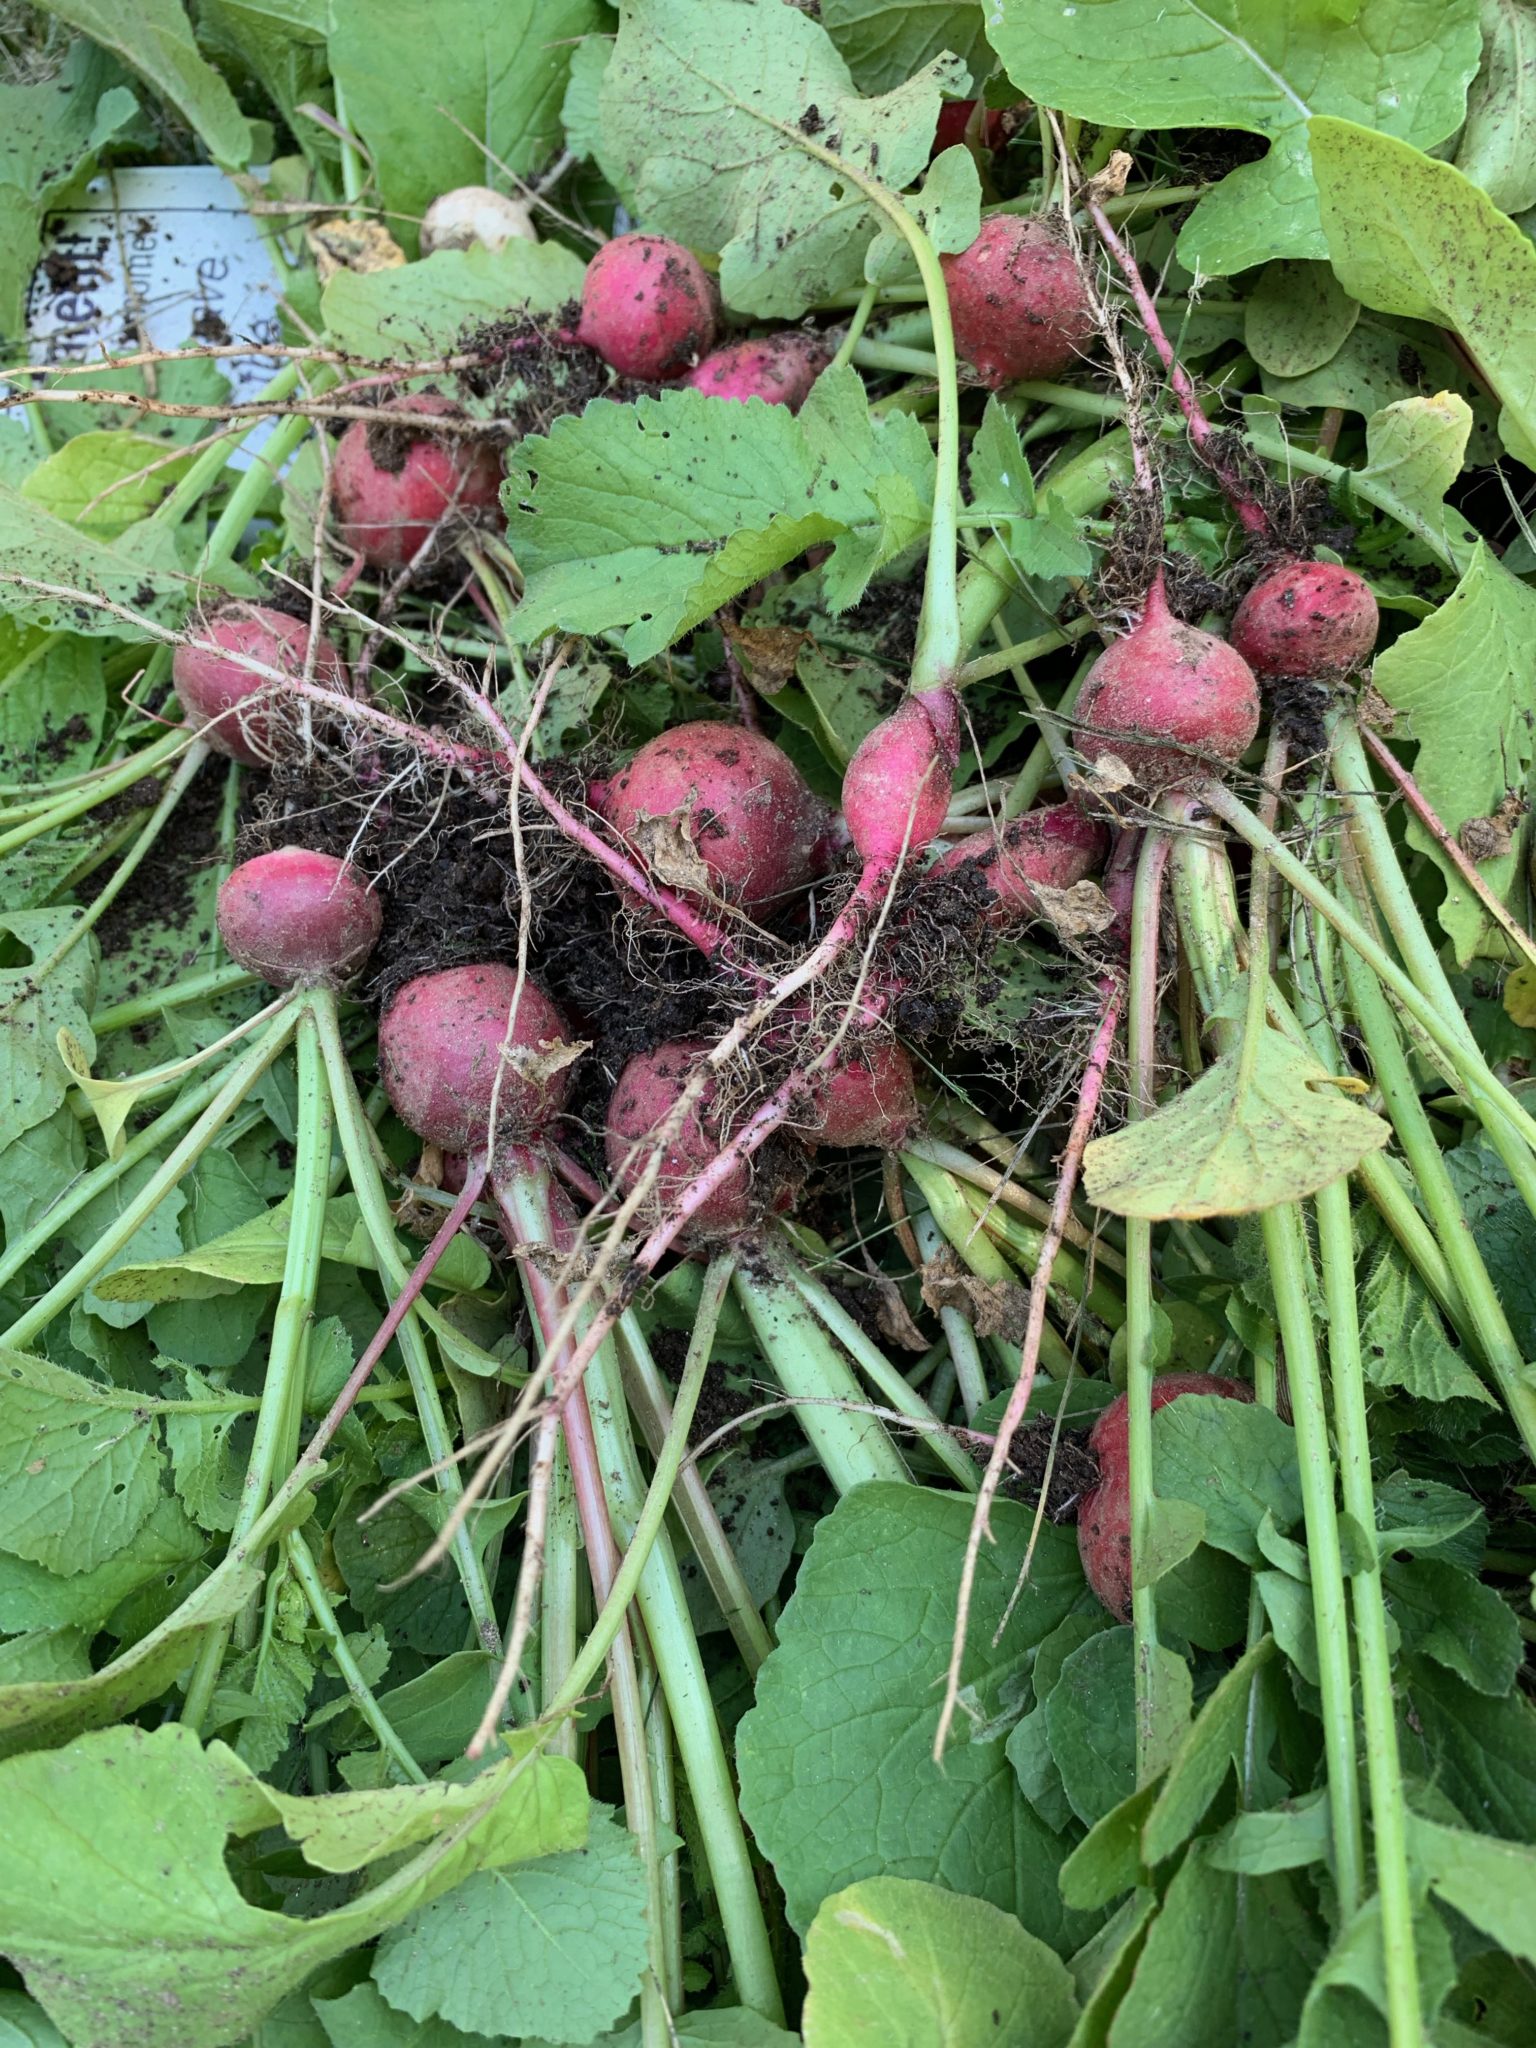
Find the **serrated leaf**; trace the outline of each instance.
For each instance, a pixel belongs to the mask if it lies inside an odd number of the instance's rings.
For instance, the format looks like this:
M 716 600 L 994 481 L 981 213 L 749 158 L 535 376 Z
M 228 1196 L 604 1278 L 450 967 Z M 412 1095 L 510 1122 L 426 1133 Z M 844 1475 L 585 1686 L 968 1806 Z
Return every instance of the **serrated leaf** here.
M 1067 1531 L 1041 1528 L 1029 1577 L 997 1649 L 990 1644 L 1015 1584 L 1031 1518 L 1026 1510 L 1000 1501 L 992 1517 L 997 1544 L 982 1549 L 965 1668 L 965 1708 L 941 1770 L 930 1756 L 954 1618 L 954 1590 L 970 1514 L 967 1501 L 907 1486 L 873 1484 L 856 1488 L 822 1519 L 779 1624 L 779 1643 L 757 1676 L 756 1703 L 736 1732 L 743 1813 L 785 1890 L 792 1921 L 808 1926 L 824 1896 L 871 1874 L 916 1877 L 991 1899 L 1057 1948 L 1082 1924 L 1063 1920 L 1055 1875 L 1066 1846 L 1020 1802 L 1005 1739 L 1026 1698 L 1027 1665 L 1034 1645 L 1059 1624 L 1082 1590 L 1075 1544 Z M 858 1654 L 849 1656 L 849 1612 L 858 1613 Z
M 88 1410 L 13 1383 L 0 1404 L 0 1547 L 65 1576 L 92 1569 L 123 1548 L 152 1511 L 158 1496 L 163 1460 L 156 1417 L 136 1410 Z
M 726 12 L 713 0 L 636 0 L 621 9 L 621 28 L 600 93 L 601 166 L 647 224 L 692 246 L 720 252 L 720 289 L 733 309 L 762 317 L 795 317 L 808 307 L 862 286 L 865 256 L 882 218 L 855 184 L 806 145 L 830 153 L 897 192 L 906 188 L 928 161 L 942 94 L 964 92 L 969 77 L 960 61 L 944 55 L 879 99 L 862 100 L 836 47 L 820 23 L 776 0 L 740 0 Z
M 989 396 L 981 425 L 971 443 L 969 470 L 974 502 L 965 516 L 992 526 L 1004 541 L 1014 565 L 1024 574 L 1045 579 L 1090 573 L 1093 555 L 1068 509 L 1051 493 L 1038 498 L 1031 471 L 1012 413 L 994 396 Z
M 911 1880 L 876 1877 L 855 1884 L 823 1901 L 806 1939 L 805 1966 L 809 1984 L 802 2024 L 806 2048 L 875 2048 L 875 2043 L 956 2043 L 1027 2038 L 1031 2048 L 1064 2048 L 1076 2019 L 1077 2002 L 1066 1966 L 1045 1944 L 1026 1932 L 1012 1916 L 983 1900 Z
M 1172 1102 L 1148 1118 L 1089 1144 L 1084 1154 L 1084 1185 L 1090 1201 L 1117 1214 L 1155 1220 L 1240 1214 L 1302 1199 L 1353 1169 L 1391 1138 L 1388 1124 L 1342 1095 L 1316 1060 L 1267 1025 L 1261 1031 L 1249 1075 L 1241 1051 L 1222 1056 Z
M 1458 519 L 1445 508 L 1445 496 L 1461 473 L 1473 424 L 1472 408 L 1457 393 L 1441 392 L 1432 397 L 1416 397 L 1396 402 L 1373 415 L 1367 422 L 1367 464 L 1362 474 L 1389 487 L 1398 501 L 1449 537 Z
M 1387 1246 L 1360 1289 L 1362 1363 L 1367 1377 L 1374 1385 L 1400 1389 L 1418 1399 L 1439 1402 L 1463 1398 L 1498 1408 L 1497 1400 L 1460 1352 L 1451 1345 L 1437 1310 L 1427 1291 L 1394 1247 Z
M 969 247 L 979 233 L 981 220 L 981 186 L 975 158 L 963 145 L 954 145 L 935 158 L 918 190 L 907 198 L 907 208 L 939 253 L 957 253 Z M 910 245 L 893 223 L 886 221 L 865 256 L 865 276 L 870 282 L 890 283 L 907 271 L 915 275 L 916 268 Z
M 1408 730 L 1420 746 L 1413 773 L 1430 805 L 1453 835 L 1467 820 L 1496 812 L 1509 787 L 1523 788 L 1533 756 L 1532 722 L 1536 715 L 1536 594 L 1507 571 L 1481 540 L 1454 593 L 1440 608 L 1378 655 L 1372 677 L 1381 696 L 1408 720 Z M 1446 893 L 1437 913 L 1463 964 L 1476 951 L 1486 922 L 1481 905 L 1432 837 L 1411 819 L 1407 828 L 1411 843 L 1434 859 L 1445 878 Z M 1479 864 L 1479 872 L 1496 895 L 1508 899 L 1518 880 L 1514 853 Z
M 32 470 L 21 487 L 23 496 L 53 515 L 85 531 L 112 540 L 149 516 L 171 491 L 194 459 L 187 453 L 172 457 L 162 442 L 140 434 L 114 429 L 77 434 Z
M 0 1632 L 21 1631 L 57 1625 L 97 1629 L 123 1600 L 148 1582 L 178 1573 L 202 1554 L 206 1541 L 175 1499 L 163 1495 L 125 1547 L 90 1570 L 62 1577 L 13 1554 L 0 1553 Z
M 1524 1645 L 1516 1613 L 1497 1591 L 1471 1572 L 1433 1555 L 1388 1558 L 1382 1566 L 1383 1589 L 1406 1648 L 1447 1668 L 1478 1693 L 1496 1697 L 1510 1693 L 1524 1661 Z
M 1154 1469 L 1157 1494 L 1193 1502 L 1205 1514 L 1204 1542 L 1255 1567 L 1263 1561 L 1256 1534 L 1267 1513 L 1282 1533 L 1296 1526 L 1302 1511 L 1295 1432 L 1270 1409 L 1213 1395 L 1185 1395 L 1160 1407 L 1153 1415 Z
M 1368 122 L 1427 147 L 1455 131 L 1482 51 L 1475 0 L 1363 0 L 1346 8 L 1321 7 L 1316 0 L 1101 0 L 1071 8 L 1056 0 L 1001 0 L 990 36 L 1016 86 L 1043 105 L 1120 127 L 1238 128 L 1271 138 L 1268 157 L 1236 168 L 1202 199 L 1180 234 L 1179 255 L 1186 267 L 1221 276 L 1279 256 L 1323 260 L 1330 253 L 1320 227 L 1305 125 L 1310 114 L 1323 113 Z
M 1405 143 L 1342 119 L 1317 119 L 1310 123 L 1311 151 L 1330 258 L 1342 283 L 1355 297 L 1380 310 L 1435 322 L 1458 333 L 1502 403 L 1499 431 L 1509 452 L 1527 465 L 1536 464 L 1536 247 L 1478 188 L 1451 165 L 1433 159 Z
M 466 251 L 442 250 L 415 264 L 367 273 L 339 268 L 324 288 L 320 302 L 327 332 L 337 347 L 383 359 L 431 358 L 448 351 L 466 330 L 520 311 L 548 315 L 579 294 L 585 265 L 560 243 L 515 238 L 498 251 L 477 244 Z
M 109 603 L 164 625 L 181 625 L 190 604 L 190 589 L 177 557 L 174 533 L 166 526 L 142 522 L 113 541 L 80 530 L 30 501 L 21 491 L 0 482 L 0 609 L 17 619 L 42 626 L 115 639 L 140 639 L 142 628 L 104 608 Z
M 1495 1841 L 1484 1835 L 1444 1826 L 1412 1814 L 1408 1820 L 1410 1850 L 1416 1866 L 1428 1874 L 1430 1886 L 1441 1899 L 1505 1949 L 1529 1963 L 1536 1963 L 1536 1851 L 1527 1845 Z
M 585 2043 L 621 2017 L 636 1993 L 646 1961 L 645 1876 L 634 1838 L 602 1808 L 594 1808 L 585 1848 L 505 1868 L 482 1871 L 412 1916 L 383 1939 L 374 1963 L 374 1981 L 391 2004 L 419 2019 L 434 2014 L 467 2031 L 541 2035 L 560 2042 Z M 467 1941 L 474 1948 L 474 1969 L 464 1968 Z
M 1245 1755 L 1254 1679 L 1273 1653 L 1273 1641 L 1262 1636 L 1222 1678 L 1202 1706 L 1178 1748 L 1142 1830 L 1142 1852 L 1149 1867 L 1171 1856 L 1198 1826 L 1234 1764 L 1240 1769 Z
M 520 445 L 522 472 L 507 483 L 508 536 L 528 581 L 516 621 L 522 637 L 537 640 L 556 626 L 586 634 L 626 626 L 625 653 L 636 664 L 655 654 L 734 596 L 817 541 L 839 544 L 823 572 L 830 602 L 836 609 L 856 601 L 873 571 L 925 531 L 934 469 L 925 435 L 912 419 L 873 419 L 856 371 L 825 372 L 798 417 L 755 400 L 743 404 L 680 391 L 622 406 L 600 401 Z

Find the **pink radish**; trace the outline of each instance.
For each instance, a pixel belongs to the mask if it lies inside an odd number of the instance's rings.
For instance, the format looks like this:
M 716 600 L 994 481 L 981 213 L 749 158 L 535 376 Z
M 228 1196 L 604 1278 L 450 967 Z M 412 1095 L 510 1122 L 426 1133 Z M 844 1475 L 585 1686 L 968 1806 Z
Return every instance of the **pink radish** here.
M 683 380 L 688 387 L 709 395 L 739 401 L 756 398 L 797 411 L 806 399 L 826 359 L 825 352 L 808 336 L 791 333 L 731 344 L 707 355 Z
M 1289 561 L 1266 574 L 1246 593 L 1232 621 L 1230 641 L 1259 677 L 1337 680 L 1363 665 L 1375 647 L 1380 617 L 1374 595 L 1361 577 L 1343 566 L 1317 561 Z
M 1212 774 L 1213 764 L 1236 764 L 1258 732 L 1261 710 L 1257 682 L 1246 661 L 1230 644 L 1171 616 L 1159 577 L 1149 592 L 1142 618 L 1126 635 L 1106 649 L 1089 672 L 1078 699 L 1079 751 L 1089 763 L 1108 753 L 1121 758 L 1144 789 L 1154 793 L 1194 784 Z
M 661 237 L 638 232 L 620 236 L 603 245 L 588 264 L 583 283 L 578 337 L 623 376 L 648 381 L 666 381 L 680 376 L 712 347 L 716 323 L 716 294 L 707 273 L 685 246 Z
M 501 456 L 483 442 L 460 436 L 434 436 L 427 421 L 466 418 L 462 408 L 446 398 L 422 392 L 394 400 L 376 421 L 353 420 L 337 444 L 332 467 L 333 495 L 342 542 L 376 568 L 397 570 L 414 560 L 439 527 L 451 518 L 500 523 Z M 419 431 L 398 417 L 403 413 L 424 421 Z
M 650 1148 L 645 1141 L 667 1120 L 711 1044 L 702 1038 L 670 1041 L 631 1060 L 621 1074 L 609 1105 L 605 1138 L 608 1167 L 626 1193 L 635 1186 L 650 1163 Z M 726 1137 L 713 1113 L 718 1091 L 712 1078 L 666 1145 L 647 1205 L 652 1214 L 663 1212 L 716 1157 Z M 695 1211 L 687 1234 L 690 1239 L 726 1238 L 745 1229 L 755 1216 L 751 1166 L 742 1160 Z
M 911 860 L 931 843 L 947 813 L 959 750 L 959 705 L 952 690 L 939 689 L 907 695 L 898 709 L 866 735 L 846 768 L 842 789 L 842 807 L 854 847 L 867 866 L 889 872 L 904 858 Z
M 940 108 L 931 155 L 936 156 L 946 149 L 966 142 L 977 103 L 974 99 L 946 100 Z M 1021 110 L 1014 108 L 984 109 L 975 138 L 980 147 L 991 153 L 1004 145 L 1020 120 Z
M 218 889 L 217 924 L 228 954 L 241 966 L 279 987 L 302 985 L 339 986 L 365 964 L 382 928 L 382 904 L 369 883 L 351 864 L 321 852 L 287 846 L 246 861 L 235 868 Z
M 193 635 L 224 652 L 187 644 L 176 647 L 172 664 L 173 684 L 189 721 L 216 752 L 249 766 L 268 765 L 274 756 L 276 733 L 282 721 L 270 709 L 282 695 L 282 684 L 243 665 L 241 659 L 295 678 L 302 678 L 313 639 L 307 623 L 267 607 L 239 602 L 215 613 Z M 332 643 L 321 634 L 314 642 L 312 679 L 323 688 L 346 690 L 347 670 Z
M 1018 379 L 1051 379 L 1067 369 L 1081 354 L 1097 331 L 1093 305 L 1073 252 L 1061 233 L 1044 219 L 997 214 L 985 221 L 977 237 L 965 251 L 942 258 L 957 349 L 985 385 L 996 388 Z
M 1079 1506 L 1077 1527 L 1080 1554 L 1088 1583 L 1103 1605 L 1122 1622 L 1130 1619 L 1132 1586 L 1127 1397 L 1122 1394 L 1101 1413 L 1087 1441 L 1099 1465 L 1099 1484 L 1084 1495 Z M 1184 1372 L 1162 1375 L 1152 1382 L 1151 1404 L 1154 1411 L 1184 1395 L 1212 1395 L 1251 1403 L 1254 1391 L 1245 1383 L 1212 1375 Z
M 1000 836 L 989 828 L 956 842 L 934 866 L 933 874 L 951 873 L 971 863 L 985 881 L 991 894 L 989 921 L 1000 928 L 1041 915 L 1038 887 L 1065 890 L 1099 869 L 1108 850 L 1108 832 L 1071 803 L 1034 809 L 1003 827 Z
M 765 909 L 803 888 L 813 876 L 816 850 L 826 831 L 826 811 L 787 756 L 769 740 L 743 728 L 697 720 L 671 729 L 647 743 L 601 793 L 601 810 L 609 823 L 661 880 L 677 886 L 692 853 L 708 872 L 709 890 L 682 891 L 696 901 L 705 893 L 722 897 L 751 912 Z M 657 820 L 674 821 L 685 843 L 674 850 L 684 867 L 669 869 L 659 857 L 654 825 Z
M 892 1151 L 905 1142 L 920 1114 L 911 1059 L 898 1041 L 882 1033 L 869 1033 L 845 1045 L 838 1067 L 816 1083 L 814 1116 L 803 1133 L 810 1141 L 837 1147 L 878 1147 Z
M 406 984 L 392 999 L 379 1026 L 380 1074 L 396 1114 L 416 1135 L 448 1152 L 466 1153 L 488 1147 L 494 1102 L 498 1136 L 519 1138 L 542 1131 L 563 1106 L 571 1076 L 570 1065 L 554 1065 L 547 1057 L 568 1043 L 568 1029 L 560 1012 L 537 984 L 525 979 L 519 996 L 515 969 L 494 963 L 459 967 L 420 976 Z

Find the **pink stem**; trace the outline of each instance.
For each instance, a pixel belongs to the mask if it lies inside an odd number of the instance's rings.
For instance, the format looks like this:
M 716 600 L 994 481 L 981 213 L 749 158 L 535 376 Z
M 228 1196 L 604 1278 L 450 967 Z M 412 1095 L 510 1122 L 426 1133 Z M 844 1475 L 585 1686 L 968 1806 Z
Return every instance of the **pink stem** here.
M 328 1413 L 314 1432 L 299 1464 L 319 1463 L 325 1448 L 358 1397 L 380 1359 L 479 1198 L 487 1178 L 488 1160 L 477 1154 L 469 1159 L 464 1186 L 453 1206 L 407 1280 Z
M 580 1165 L 569 1152 L 546 1140 L 545 1148 L 551 1163 L 567 1185 L 584 1200 L 595 1205 L 603 1199 L 602 1185 Z
M 1192 381 L 1179 363 L 1133 257 L 1100 207 L 1090 200 L 1087 209 L 1099 235 L 1124 275 L 1142 324 L 1165 369 L 1171 387 L 1187 423 L 1191 443 L 1218 480 L 1244 529 L 1256 538 L 1272 538 L 1273 529 L 1266 513 L 1229 465 L 1223 461 L 1216 446 L 1214 431 L 1199 403 Z

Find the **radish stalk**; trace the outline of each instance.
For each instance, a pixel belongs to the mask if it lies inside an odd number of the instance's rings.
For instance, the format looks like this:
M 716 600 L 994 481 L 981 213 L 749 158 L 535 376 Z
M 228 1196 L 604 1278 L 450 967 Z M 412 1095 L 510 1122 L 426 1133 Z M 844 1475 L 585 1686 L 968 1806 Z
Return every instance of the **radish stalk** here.
M 570 1688 L 579 1638 L 578 1611 L 580 1560 L 577 1516 L 568 1456 L 564 1442 L 557 1443 L 551 1476 L 540 1597 L 539 1645 L 540 1719 L 554 1722 L 546 1744 L 549 1752 L 578 1762 L 579 1731 L 573 1717 L 558 1714 L 558 1705 Z M 623 1621 L 628 1599 L 617 1610 L 614 1629 L 587 1677 L 573 1691 L 570 1706 L 574 1707 L 601 1666 Z M 604 1610 L 612 1604 L 612 1592 Z
M 333 1609 L 327 1589 L 302 1531 L 292 1528 L 284 1538 L 284 1549 L 290 1566 L 356 1710 L 407 1781 L 419 1784 L 428 1782 L 424 1772 L 389 1721 L 357 1663 Z
M 971 1324 L 957 1307 L 943 1307 L 938 1311 L 953 1381 L 959 1391 L 965 1420 L 969 1423 L 990 1396 L 978 1340 Z M 922 1258 L 926 1262 L 938 1255 L 944 1240 L 930 1212 L 914 1217 L 912 1226 Z M 937 1411 L 938 1395 L 936 1390 L 929 1400 Z

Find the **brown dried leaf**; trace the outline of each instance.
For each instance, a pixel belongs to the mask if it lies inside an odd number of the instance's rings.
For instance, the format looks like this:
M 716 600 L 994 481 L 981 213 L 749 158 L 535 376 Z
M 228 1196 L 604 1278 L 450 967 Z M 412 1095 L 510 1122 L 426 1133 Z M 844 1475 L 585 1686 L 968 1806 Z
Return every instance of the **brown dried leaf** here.
M 1479 863 L 1506 857 L 1512 852 L 1515 833 L 1528 807 L 1526 800 L 1510 791 L 1492 815 L 1465 819 L 1457 832 L 1458 844 L 1471 860 Z
M 712 892 L 711 872 L 696 850 L 691 809 L 685 809 L 665 816 L 640 818 L 630 836 L 649 873 L 667 888 L 709 896 Z
M 315 259 L 317 275 L 322 286 L 340 270 L 366 274 L 405 266 L 406 258 L 400 246 L 381 224 L 373 221 L 338 217 L 312 225 L 306 231 L 306 237 Z
M 752 627 L 722 618 L 724 633 L 741 660 L 749 681 L 760 694 L 772 698 L 794 677 L 799 651 L 812 636 L 800 630 L 780 627 Z
M 908 1310 L 898 1285 L 886 1275 L 873 1279 L 875 1320 L 883 1336 L 890 1342 L 904 1349 L 921 1354 L 929 1349 L 929 1340 L 917 1327 Z
M 923 1269 L 922 1296 L 925 1304 L 936 1311 L 951 1308 L 962 1314 L 972 1325 L 978 1337 L 998 1336 L 1011 1343 L 1022 1343 L 1027 1323 L 1028 1290 L 1014 1282 L 988 1282 L 965 1269 L 951 1249 L 945 1246 Z
M 1035 883 L 1034 890 L 1042 911 L 1062 937 L 1070 940 L 1099 935 L 1114 923 L 1116 912 L 1099 887 L 1091 881 L 1080 880 L 1064 891 Z

